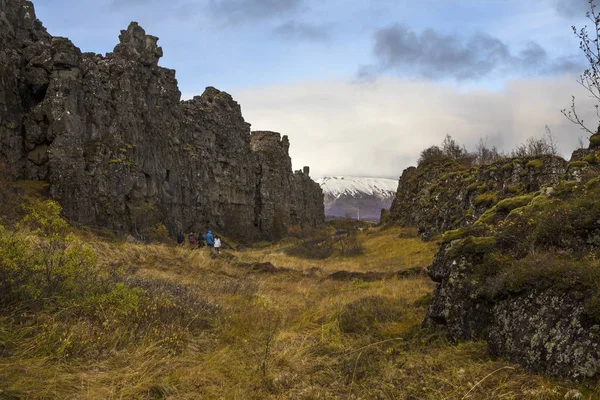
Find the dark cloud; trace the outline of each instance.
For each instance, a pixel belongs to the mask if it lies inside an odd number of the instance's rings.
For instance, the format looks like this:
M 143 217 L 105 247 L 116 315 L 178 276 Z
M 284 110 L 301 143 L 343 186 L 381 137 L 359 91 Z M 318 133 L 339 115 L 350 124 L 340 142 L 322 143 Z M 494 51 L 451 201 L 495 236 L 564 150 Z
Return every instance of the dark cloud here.
M 557 11 L 562 15 L 568 17 L 572 17 L 585 16 L 585 13 L 590 10 L 589 0 L 555 0 L 555 6 Z
M 461 38 L 455 35 L 447 35 L 428 29 L 419 34 L 402 25 L 394 25 L 375 32 L 374 54 L 376 58 L 376 64 L 361 67 L 358 72 L 359 79 L 368 79 L 382 72 L 392 70 L 433 79 L 453 78 L 459 80 L 476 80 L 494 73 L 508 74 L 517 71 L 523 74 L 540 74 L 544 75 L 573 70 L 578 64 L 568 59 L 551 60 L 546 51 L 537 43 L 530 42 L 519 53 L 513 54 L 507 45 L 499 39 L 486 34 L 475 34 L 467 38 Z
M 230 22 L 237 23 L 247 21 L 252 21 L 264 19 L 268 19 L 272 17 L 290 15 L 300 10 L 305 0 L 210 0 L 209 5 L 210 12 L 217 17 L 224 19 Z
M 274 29 L 274 33 L 287 39 L 294 40 L 302 40 L 322 42 L 328 41 L 330 37 L 328 29 L 325 27 L 293 21 L 289 21 Z

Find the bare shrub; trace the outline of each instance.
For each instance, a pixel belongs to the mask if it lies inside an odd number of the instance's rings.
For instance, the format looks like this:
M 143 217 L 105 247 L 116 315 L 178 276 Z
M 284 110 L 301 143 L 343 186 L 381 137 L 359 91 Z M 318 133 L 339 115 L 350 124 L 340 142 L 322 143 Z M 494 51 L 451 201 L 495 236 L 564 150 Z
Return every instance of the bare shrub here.
M 342 256 L 357 256 L 365 253 L 365 248 L 356 235 L 346 235 L 338 238 L 337 241 L 340 247 L 340 252 Z
M 545 135 L 539 138 L 537 137 L 529 137 L 526 141 L 515 148 L 511 153 L 511 157 L 519 158 L 542 155 L 549 155 L 558 156 L 559 152 L 554 135 L 548 126 L 546 126 L 546 131 Z
M 484 141 L 484 138 L 480 138 L 475 150 L 473 154 L 474 160 L 474 164 L 479 165 L 485 165 L 490 164 L 496 161 L 506 158 L 506 155 L 499 151 L 496 146 L 488 147 L 487 142 L 487 136 Z

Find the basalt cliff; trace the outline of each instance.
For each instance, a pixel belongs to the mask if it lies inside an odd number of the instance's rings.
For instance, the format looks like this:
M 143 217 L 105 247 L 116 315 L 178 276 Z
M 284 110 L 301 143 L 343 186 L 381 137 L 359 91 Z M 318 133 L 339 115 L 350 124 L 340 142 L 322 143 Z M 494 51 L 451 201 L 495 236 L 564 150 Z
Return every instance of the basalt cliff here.
M 59 201 L 67 217 L 75 223 L 137 233 L 160 221 L 171 231 L 196 231 L 211 228 L 240 239 L 251 240 L 270 237 L 276 209 L 285 225 L 319 225 L 324 219 L 322 190 L 305 172 L 292 171 L 287 137 L 268 132 L 251 133 L 249 124 L 243 119 L 240 107 L 229 94 L 210 87 L 203 94 L 188 101 L 181 101 L 174 71 L 158 66 L 163 51 L 157 44 L 158 38 L 148 35 L 135 21 L 119 35 L 120 43 L 107 55 L 82 53 L 69 39 L 51 36 L 36 17 L 32 3 L 24 0 L 0 0 L 0 158 L 17 170 L 20 179 L 47 181 L 51 197 Z
M 543 155 L 521 159 L 505 159 L 489 165 L 469 167 L 449 158 L 407 169 L 400 179 L 398 192 L 389 217 L 399 223 L 418 226 L 425 239 L 439 240 L 440 248 L 429 271 L 430 278 L 437 283 L 424 323 L 426 327 L 446 330 L 453 339 L 470 340 L 486 340 L 493 355 L 506 357 L 532 370 L 556 376 L 578 380 L 598 376 L 600 372 L 600 268 L 599 258 L 600 238 L 600 151 L 600 134 L 591 136 L 589 148 L 576 151 L 569 162 L 558 157 Z

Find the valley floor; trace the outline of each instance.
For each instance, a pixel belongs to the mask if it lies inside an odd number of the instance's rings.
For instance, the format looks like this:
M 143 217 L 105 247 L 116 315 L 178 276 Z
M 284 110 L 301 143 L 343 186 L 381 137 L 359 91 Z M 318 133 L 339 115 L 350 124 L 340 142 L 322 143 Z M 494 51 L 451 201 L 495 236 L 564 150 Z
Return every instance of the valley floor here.
M 86 241 L 92 243 L 101 264 L 116 280 L 140 291 L 95 301 L 94 318 L 65 308 L 45 310 L 32 314 L 17 308 L 0 314 L 0 399 L 397 399 L 553 399 L 576 398 L 600 398 L 600 388 L 549 379 L 528 372 L 508 362 L 490 358 L 484 342 L 450 343 L 442 333 L 420 328 L 435 284 L 425 274 L 389 277 L 385 274 L 409 269 L 416 272 L 430 264 L 437 245 L 421 242 L 410 230 L 397 228 L 372 228 L 358 235 L 366 250 L 362 255 L 347 258 L 336 254 L 324 260 L 311 260 L 285 255 L 285 249 L 296 244 L 297 239 L 258 249 L 227 250 L 214 260 L 207 249 L 108 242 L 88 233 Z M 386 277 L 370 281 L 358 279 L 336 280 L 329 276 L 339 270 L 354 272 L 381 272 Z M 147 308 L 134 306 L 142 294 L 158 298 Z M 252 265 L 268 262 L 283 270 L 262 270 Z

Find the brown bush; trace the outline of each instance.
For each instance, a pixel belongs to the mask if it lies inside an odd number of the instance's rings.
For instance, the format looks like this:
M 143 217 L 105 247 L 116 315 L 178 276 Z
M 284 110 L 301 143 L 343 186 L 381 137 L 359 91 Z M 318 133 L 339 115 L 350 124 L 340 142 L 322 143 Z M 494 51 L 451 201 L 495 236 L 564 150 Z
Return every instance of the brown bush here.
M 364 246 L 359 240 L 356 235 L 346 235 L 338 238 L 337 242 L 340 248 L 341 255 L 346 256 L 356 256 L 364 254 L 365 250 Z

